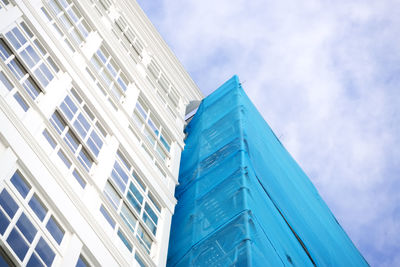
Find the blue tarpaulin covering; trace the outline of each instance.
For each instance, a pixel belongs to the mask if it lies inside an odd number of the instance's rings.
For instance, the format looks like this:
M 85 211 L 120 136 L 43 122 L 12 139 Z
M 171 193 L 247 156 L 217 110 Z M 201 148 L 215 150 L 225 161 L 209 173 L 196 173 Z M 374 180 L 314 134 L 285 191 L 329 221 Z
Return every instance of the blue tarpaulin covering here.
M 179 185 L 176 189 L 176 197 L 178 201 L 173 218 L 168 256 L 168 266 L 365 266 L 369 266 L 339 224 L 306 175 L 285 149 L 244 92 L 238 79 L 235 75 L 202 102 L 197 112 L 186 128 L 187 136 L 185 149 L 182 154 L 179 181 Z

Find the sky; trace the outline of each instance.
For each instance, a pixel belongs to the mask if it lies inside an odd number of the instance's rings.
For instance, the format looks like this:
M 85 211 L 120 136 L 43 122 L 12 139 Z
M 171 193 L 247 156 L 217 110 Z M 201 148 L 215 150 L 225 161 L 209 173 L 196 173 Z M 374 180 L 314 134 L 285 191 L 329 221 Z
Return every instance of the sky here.
M 347 0 L 306 0 L 302 1 L 282 0 L 183 0 L 170 1 L 162 0 L 137 0 L 143 9 L 204 94 L 208 95 L 233 75 L 238 75 L 246 92 L 284 145 L 310 178 L 342 226 L 366 259 L 373 266 L 400 266 L 400 69 L 400 1 L 384 0 L 375 1 Z

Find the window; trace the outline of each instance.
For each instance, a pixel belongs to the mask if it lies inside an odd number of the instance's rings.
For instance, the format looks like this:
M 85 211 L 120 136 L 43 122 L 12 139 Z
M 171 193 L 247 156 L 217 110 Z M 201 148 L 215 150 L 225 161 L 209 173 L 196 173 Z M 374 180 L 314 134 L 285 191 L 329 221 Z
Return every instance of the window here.
M 29 266 L 50 266 L 53 262 L 56 256 L 55 246 L 60 245 L 66 233 L 53 214 L 47 207 L 37 192 L 19 171 L 16 171 L 8 183 L 6 182 L 5 187 L 0 193 L 0 233 L 5 240 L 6 246 L 20 263 L 27 260 Z
M 74 53 L 75 51 L 75 50 L 68 38 L 60 28 L 57 24 L 57 23 L 49 13 L 44 6 L 41 9 L 44 16 L 48 24 L 51 24 L 51 27 L 55 33 L 58 37 L 58 38 L 62 40 L 70 52 Z
M 172 84 L 166 76 L 157 62 L 153 58 L 148 66 L 150 76 L 157 85 L 157 92 L 160 97 L 164 103 L 166 103 L 169 108 L 174 116 L 178 107 L 179 103 L 179 95 L 175 89 Z
M 107 134 L 105 130 L 88 106 L 78 94 L 75 89 L 72 88 L 59 107 L 59 109 L 54 112 L 50 119 L 50 121 L 56 130 L 72 152 L 86 170 L 89 171 L 103 146 L 105 138 Z M 67 158 L 64 153 L 63 155 L 59 155 L 66 164 L 68 168 L 71 166 L 71 161 L 67 162 Z
M 153 194 L 148 189 L 143 181 L 132 166 L 124 156 L 121 151 L 118 151 L 116 160 L 112 171 L 104 190 L 105 195 L 111 204 L 127 226 L 140 242 L 149 254 L 157 229 L 157 225 L 160 214 L 160 206 L 156 201 Z M 113 219 L 111 224 L 110 222 L 111 216 L 107 213 L 102 212 L 107 220 L 114 229 L 116 225 Z M 122 233 L 118 235 L 126 245 L 127 238 Z
M 165 160 L 168 158 L 168 154 L 170 150 L 171 140 L 165 132 L 159 121 L 155 116 L 154 113 L 145 103 L 141 97 L 139 97 L 133 114 L 133 118 L 136 124 L 143 133 L 145 135 L 155 151 L 156 151 L 163 160 Z
M 114 101 L 109 93 L 104 88 L 101 84 L 100 82 L 92 73 L 87 67 L 86 70 L 88 74 L 91 78 L 95 84 L 96 86 L 96 87 L 106 99 L 113 109 L 116 111 L 118 110 L 118 108 L 114 102 Z
M 49 0 L 48 2 L 52 15 L 57 19 L 68 36 L 71 36 L 75 43 L 80 44 L 85 41 L 89 34 L 92 30 L 87 22 L 82 15 L 79 10 L 74 3 L 70 0 Z M 51 17 L 48 12 L 44 9 L 42 9 L 45 15 L 52 24 L 56 31 L 62 34 L 55 23 L 53 22 Z
M 5 37 L 0 37 L 0 57 L 14 76 L 30 96 L 32 99 L 36 99 L 46 86 L 54 79 L 54 76 L 59 70 L 53 60 L 43 47 L 38 39 L 33 34 L 25 23 L 21 22 L 10 31 L 5 33 Z
M 121 16 L 115 20 L 114 24 L 115 26 L 113 31 L 115 35 L 119 41 L 123 46 L 133 60 L 134 62 L 138 62 L 138 57 L 142 52 L 144 47 L 142 43 L 138 38 L 129 25 L 123 16 Z
M 64 152 L 60 146 L 51 135 L 47 129 L 45 129 L 42 133 L 45 138 L 48 142 L 50 146 L 56 153 L 61 160 L 65 165 L 66 167 L 72 171 L 72 175 L 82 188 L 85 188 L 86 184 L 85 180 L 76 168 L 75 166 Z
M 116 98 L 121 99 L 124 93 L 127 89 L 129 82 L 126 75 L 124 73 L 108 51 L 103 45 L 100 48 L 91 59 L 91 62 L 94 67 L 106 86 L 104 87 L 109 90 Z
M 75 133 L 60 114 L 58 110 L 54 112 L 50 120 L 51 122 L 72 152 L 86 170 L 89 171 L 92 166 L 94 162 L 88 151 L 84 145 L 80 141 L 77 137 Z M 69 168 L 71 167 L 71 163 L 68 159 L 64 153 L 59 151 L 58 154 L 67 166 Z

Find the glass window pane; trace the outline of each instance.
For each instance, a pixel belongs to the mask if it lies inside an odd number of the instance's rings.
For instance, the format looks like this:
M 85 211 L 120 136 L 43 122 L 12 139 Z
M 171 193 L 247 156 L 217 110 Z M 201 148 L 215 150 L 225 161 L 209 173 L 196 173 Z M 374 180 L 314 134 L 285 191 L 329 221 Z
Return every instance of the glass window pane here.
M 137 232 L 137 236 L 139 241 L 141 242 L 145 249 L 149 252 L 149 251 L 151 247 L 152 241 L 149 236 L 145 231 L 141 225 L 139 225 Z
M 86 104 L 83 106 L 83 108 L 85 112 L 93 122 L 94 118 L 95 120 L 95 118 L 93 114 L 90 110 Z
M 26 213 L 22 213 L 16 224 L 19 229 L 25 237 L 31 244 L 37 232 L 37 230 L 25 214 Z
M 82 103 L 82 101 L 83 101 L 74 88 L 72 88 L 71 91 L 72 94 L 77 101 L 78 103 Z
M 79 158 L 80 162 L 86 167 L 88 171 L 90 169 L 93 163 L 93 162 L 88 155 L 88 153 L 87 152 L 83 150 L 83 147 L 82 149 L 79 153 Z
M 19 172 L 15 172 L 11 179 L 10 180 L 14 186 L 16 188 L 23 198 L 25 198 L 30 190 L 31 188 L 29 184 L 24 180 Z
M 104 217 L 112 227 L 113 229 L 115 226 L 115 222 L 111 217 L 108 212 L 107 212 L 103 206 L 104 205 L 101 205 L 100 210 Z
M 127 205 L 124 202 L 121 209 L 121 213 L 122 217 L 129 228 L 134 232 L 134 231 L 136 224 L 137 220 L 129 209 Z
M 85 139 L 87 132 L 82 126 L 81 123 L 77 120 L 73 123 L 73 125 L 75 129 L 83 139 L 84 137 Z
M 65 15 L 66 14 L 62 14 L 59 18 L 64 26 L 65 26 L 66 29 L 69 29 L 73 27 L 72 23 L 70 21 Z
M 32 59 L 34 63 L 35 64 L 40 61 L 40 58 L 36 52 L 31 45 L 28 45 L 26 48 L 27 53 L 29 54 Z M 21 53 L 22 55 L 22 52 Z
M 123 90 L 124 91 L 128 90 L 127 89 L 127 86 L 124 81 L 120 78 L 118 78 L 117 81 L 120 86 Z
M 25 81 L 23 85 L 23 86 L 28 93 L 29 93 L 32 98 L 33 99 L 34 99 L 38 96 L 41 91 L 39 87 L 37 85 L 33 80 L 32 77 L 29 76 Z
M 43 133 L 44 136 L 48 142 L 51 146 L 53 148 L 55 148 L 57 144 L 56 143 L 52 137 L 50 135 L 47 130 L 44 130 Z
M 70 3 L 70 0 L 68 0 L 68 2 L 64 0 L 58 0 L 59 4 L 60 2 L 61 4 L 64 8 L 66 8 L 70 5 L 67 3 Z
M 144 191 L 146 187 L 145 186 L 144 182 L 142 181 L 134 170 L 132 170 L 132 175 L 135 179 L 139 185 Z
M 10 222 L 6 215 L 0 210 L 0 234 L 3 235 L 8 226 Z M 0 265 L 1 267 L 1 263 Z
M 133 193 L 140 203 L 144 202 L 143 201 L 143 197 L 142 195 L 133 183 L 131 182 L 129 186 L 129 190 Z
M 103 143 L 99 136 L 98 135 L 95 131 L 92 131 L 91 136 L 90 136 L 92 140 L 96 143 L 97 147 L 100 148 L 102 147 Z
M 51 57 L 49 57 L 48 56 L 47 61 L 56 73 L 58 73 L 59 69 L 57 65 L 55 63 Z M 70 49 L 72 49 L 72 51 L 74 51 L 70 44 L 66 41 L 67 45 L 69 45 Z
M 40 42 L 36 39 L 35 41 L 34 39 L 34 43 L 36 47 L 43 56 L 46 55 L 46 52 Z
M 46 63 L 42 63 L 40 66 L 41 71 L 42 71 L 48 80 L 51 81 L 54 77 L 50 70 L 49 69 L 45 64 Z
M 32 68 L 35 64 L 31 58 L 27 53 L 25 50 L 23 51 L 21 51 L 20 55 L 25 63 L 27 64 L 29 68 Z
M 16 27 L 12 29 L 12 31 L 18 40 L 21 45 L 25 44 L 27 42 L 21 31 Z
M 151 217 L 155 224 L 157 224 L 158 220 L 158 217 L 153 210 L 148 204 L 147 202 L 145 205 L 145 210 L 150 217 Z
M 26 242 L 22 237 L 20 233 L 14 228 L 11 232 L 7 239 L 7 241 L 10 246 L 21 261 L 23 260 L 29 248 L 28 244 Z
M 95 57 L 94 56 L 91 60 L 92 63 L 94 67 L 98 70 L 100 70 L 101 66 L 101 64 L 99 60 Z
M 71 96 L 66 96 L 64 100 L 64 102 L 68 107 L 70 110 L 72 114 L 75 114 L 76 113 L 78 109 L 77 107 L 70 97 Z
M 124 235 L 119 229 L 118 231 L 118 235 L 120 238 L 122 242 L 123 242 L 130 252 L 132 252 L 132 246 Z
M 161 212 L 161 208 L 157 200 L 156 200 L 154 196 L 150 191 L 148 194 L 149 198 L 159 212 Z
M 68 9 L 68 10 L 67 12 L 72 21 L 76 23 L 78 20 L 78 18 L 73 9 Z
M 73 118 L 73 114 L 70 109 L 69 109 L 65 103 L 64 101 L 63 103 L 61 103 L 60 107 L 66 117 L 70 120 Z
M 73 172 L 73 175 L 81 186 L 83 188 L 85 188 L 86 184 L 86 183 L 82 177 L 76 170 L 76 168 Z
M 54 252 L 43 238 L 41 237 L 35 249 L 36 251 L 47 266 L 50 266 L 52 263 L 55 257 L 55 253 Z
M 46 226 L 46 227 L 53 237 L 58 244 L 61 244 L 64 234 L 64 230 L 60 227 L 56 221 L 53 216 L 51 216 Z
M 90 137 L 87 141 L 87 144 L 92 152 L 93 152 L 96 157 L 97 157 L 99 153 L 99 149 L 97 147 L 94 143 L 92 139 Z
M 33 100 L 39 95 L 39 92 L 35 90 L 35 88 L 30 81 L 29 77 L 22 85 L 26 91 Z M 22 100 L 21 96 L 18 97 L 14 96 L 18 103 L 22 106 L 23 102 L 22 104 L 23 101 L 19 101 Z
M 149 141 L 150 141 L 151 144 L 154 145 L 156 140 L 155 138 L 151 132 L 146 126 L 144 129 L 144 133 Z
M 147 213 L 143 213 L 143 220 L 153 234 L 156 234 L 156 228 L 155 224 L 151 221 L 149 215 L 148 217 Z
M 66 134 L 64 139 L 73 152 L 75 152 L 80 144 L 80 142 L 75 136 L 71 130 L 68 130 Z
M 101 75 L 103 79 L 107 84 L 109 86 L 110 86 L 113 80 L 112 79 L 110 75 L 107 71 L 103 69 L 101 72 Z
M 18 92 L 17 91 L 14 95 L 15 100 L 16 100 L 21 107 L 25 112 L 29 109 L 29 106 L 27 104 Z
M 44 219 L 47 212 L 47 208 L 43 205 L 39 198 L 36 194 L 34 194 L 29 202 L 29 205 L 34 212 L 41 221 Z
M 27 35 L 31 38 L 33 37 L 33 35 L 31 31 L 29 29 L 25 23 L 26 22 L 21 22 L 20 24 Z
M 58 4 L 55 0 L 51 0 L 50 2 L 49 0 L 49 3 L 56 15 L 57 14 L 61 12 L 61 10 Z
M 148 121 L 148 124 L 152 130 L 153 130 L 156 135 L 158 135 L 158 130 L 156 126 L 154 124 L 150 118 Z
M 125 190 L 126 185 L 125 184 L 115 170 L 112 170 L 111 176 L 114 181 L 117 185 L 121 191 L 122 192 L 126 191 Z
M 86 130 L 87 132 L 90 128 L 90 124 L 89 123 L 84 116 L 80 113 L 78 116 L 78 119 L 81 124 Z
M 12 219 L 19 207 L 18 205 L 11 196 L 8 192 L 8 191 L 4 189 L 0 194 L 0 205 L 8 215 L 9 215 Z
M 83 19 L 79 25 L 78 23 L 78 27 L 81 32 L 85 38 L 89 35 L 89 33 L 91 30 L 91 28 L 88 23 L 84 20 Z
M 33 253 L 31 257 L 26 266 L 29 267 L 40 267 L 44 266 L 42 262 L 40 261 L 38 256 L 34 253 Z
M 115 97 L 117 97 L 119 99 L 123 96 L 121 92 L 115 85 L 115 84 L 114 82 L 111 86 L 111 90 Z
M 117 73 L 112 63 L 112 61 L 110 61 L 106 66 L 107 68 L 110 72 L 113 77 L 116 77 Z
M 34 72 L 35 77 L 40 83 L 41 85 L 42 83 L 43 87 L 46 87 L 47 86 L 49 82 L 48 81 L 46 78 L 40 70 L 41 69 L 36 69 Z
M 96 126 L 99 131 L 100 131 L 103 136 L 104 137 L 108 136 L 107 135 L 107 132 L 105 130 L 98 121 L 97 123 L 96 121 Z
M 147 115 L 145 111 L 142 107 L 140 103 L 139 105 L 139 101 L 136 105 L 136 107 L 137 109 L 144 119 L 146 119 Z
M 26 71 L 18 61 L 14 58 L 15 59 L 11 60 L 9 64 L 7 65 L 9 68 L 17 78 L 17 79 L 21 79 L 27 72 Z
M 134 196 L 129 192 L 128 191 L 127 198 L 129 202 L 135 210 L 139 213 L 140 213 L 141 206 Z
M 117 153 L 117 155 L 121 161 L 128 170 L 130 170 L 131 166 L 128 162 L 126 158 L 125 157 L 121 152 L 121 151 L 118 150 Z
M 106 186 L 105 187 L 105 192 L 107 197 L 110 201 L 112 205 L 113 205 L 115 209 L 117 209 L 119 205 L 120 197 L 117 192 L 116 192 L 114 188 L 110 183 L 111 182 L 107 182 Z
M 115 162 L 114 167 L 114 168 L 118 173 L 121 178 L 124 182 L 126 184 L 128 180 L 129 179 L 127 174 L 126 173 L 122 168 L 118 162 Z
M 4 74 L 1 70 L 0 72 L 0 79 L 1 81 L 8 90 L 11 91 L 13 88 L 14 87 L 9 80 Z
M 64 151 L 63 153 L 60 149 L 57 153 L 57 154 L 66 166 L 69 169 L 71 166 L 72 165 L 70 161 L 64 153 Z
M 167 150 L 169 153 L 170 151 L 170 146 L 161 134 L 160 139 L 161 142 Z
M 102 62 L 105 63 L 107 59 L 106 58 L 102 51 L 99 49 L 96 53 Z
M 7 38 L 10 42 L 13 47 L 17 50 L 21 47 L 21 45 L 14 35 L 13 35 L 10 30 L 10 32 L 7 32 L 6 35 Z M 16 29 L 15 27 L 14 29 Z

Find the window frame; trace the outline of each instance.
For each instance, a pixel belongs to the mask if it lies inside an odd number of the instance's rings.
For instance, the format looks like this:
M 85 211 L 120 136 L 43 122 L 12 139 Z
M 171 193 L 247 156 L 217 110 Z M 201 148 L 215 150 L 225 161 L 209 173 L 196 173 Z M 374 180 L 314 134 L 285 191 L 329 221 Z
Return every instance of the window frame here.
M 103 195 L 107 200 L 105 203 L 109 205 L 112 212 L 108 211 L 108 215 L 117 218 L 119 217 L 125 225 L 130 231 L 129 236 L 133 235 L 139 242 L 148 254 L 150 254 L 154 243 L 157 243 L 156 235 L 158 227 L 160 226 L 161 214 L 162 207 L 161 207 L 160 203 L 155 204 L 155 194 L 150 189 L 139 175 L 137 169 L 125 155 L 121 148 L 117 151 L 113 169 L 107 180 L 106 184 L 103 191 Z M 114 167 L 118 164 L 120 171 L 123 171 L 127 177 L 124 189 L 119 188 L 118 184 L 112 176 L 114 172 L 116 175 L 119 171 Z M 129 212 L 135 221 L 133 226 L 129 221 L 124 212 L 123 213 L 124 207 Z M 146 209 L 146 205 L 149 207 L 157 218 L 157 222 L 156 223 Z M 113 219 L 117 223 L 112 226 L 114 230 L 118 229 L 122 229 L 118 219 Z M 129 199 L 129 195 L 139 203 L 139 209 L 136 208 Z M 140 195 L 142 199 L 140 201 L 130 187 L 132 184 L 136 190 Z M 107 188 L 111 188 L 113 190 L 115 197 L 111 196 L 110 195 Z M 146 242 L 141 235 L 145 235 L 150 242 L 150 246 L 146 243 Z M 149 219 L 153 222 L 154 228 L 150 227 L 147 222 Z M 147 220 L 145 218 L 147 215 Z
M 62 147 L 62 151 L 69 151 L 66 153 L 72 153 L 73 157 L 67 157 L 70 162 L 73 161 L 76 167 L 75 158 L 86 172 L 90 173 L 94 165 L 98 165 L 98 156 L 106 144 L 109 132 L 104 126 L 97 113 L 80 94 L 75 86 L 71 86 L 65 96 L 49 118 L 49 121 L 52 129 L 56 132 L 58 142 L 61 148 L 53 147 L 55 151 L 59 151 Z M 78 125 L 84 130 L 86 135 L 83 137 L 76 125 Z M 79 179 L 74 175 L 83 188 L 80 180 L 87 183 L 86 179 Z M 84 129 L 86 127 L 81 125 L 83 119 L 89 128 Z M 93 134 L 97 135 L 98 141 L 97 142 L 93 139 Z M 91 162 L 90 167 L 86 162 L 84 157 Z M 93 149 L 91 143 L 97 150 L 97 155 Z M 76 111 L 70 110 L 73 105 Z M 51 147 L 53 142 L 52 143 L 46 138 Z M 69 167 L 66 163 L 68 169 L 71 169 L 71 163 Z M 69 110 L 71 115 L 67 115 Z M 96 143 L 101 142 L 100 146 Z M 68 150 L 64 148 L 68 146 Z M 50 132 L 46 129 L 48 134 Z M 81 174 L 78 175 L 82 178 Z
M 51 54 L 43 45 L 39 37 L 32 29 L 25 20 L 19 19 L 9 26 L 7 31 L 1 34 L 0 33 L 0 38 L 5 46 L 6 45 L 11 54 L 2 60 L 9 70 L 33 100 L 46 93 L 46 89 L 53 80 L 57 78 L 60 69 L 55 62 Z M 32 84 L 38 91 L 37 95 L 33 97 L 29 91 L 23 84 L 28 80 L 30 80 Z M 14 60 L 21 70 L 25 72 L 21 77 L 18 77 L 22 74 L 17 75 L 10 67 L 10 64 Z M 37 77 L 39 72 L 43 79 L 46 80 L 47 84 L 45 84 Z M 16 35 L 15 31 L 19 31 L 20 37 Z M 48 74 L 44 73 L 43 69 L 47 69 Z M 9 40 L 11 36 L 15 40 L 13 41 Z M 53 76 L 50 78 L 47 76 L 49 75 Z M 22 37 L 24 40 L 20 41 Z M 33 64 L 32 67 L 28 65 Z M 22 56 L 23 53 L 26 56 Z M 15 47 L 15 45 L 20 47 Z M 11 43 L 16 42 L 15 44 Z
M 3 234 L 0 233 L 0 237 L 3 241 L 3 246 L 17 265 L 25 264 L 33 258 L 34 256 L 39 259 L 40 263 L 45 265 L 45 259 L 41 256 L 37 250 L 40 242 L 44 242 L 51 250 L 54 255 L 51 262 L 53 264 L 57 257 L 61 257 L 63 249 L 68 242 L 68 238 L 69 234 L 64 224 L 55 213 L 53 209 L 30 179 L 27 179 L 27 176 L 20 166 L 17 166 L 11 177 L 5 180 L 0 190 L 1 195 L 5 190 L 17 206 L 15 213 L 11 217 L 0 204 L 0 212 L 6 215 L 8 220 L 8 224 Z M 10 234 L 18 234 L 20 239 L 25 242 L 27 248 L 21 260 L 13 246 L 9 241 Z M 46 208 L 44 217 L 41 219 L 39 218 L 30 204 L 34 196 Z M 59 243 L 47 227 L 51 218 L 57 223 L 57 226 L 63 233 Z M 21 225 L 21 219 L 30 224 L 36 230 L 29 241 L 27 234 L 31 234 L 24 224 Z M 26 186 L 23 192 L 21 187 L 16 187 L 18 186 L 14 183 L 18 181 L 18 185 L 24 185 Z
M 98 48 L 89 59 L 90 65 L 91 74 L 95 76 L 102 86 L 108 93 L 111 96 L 121 103 L 126 96 L 126 92 L 132 82 L 124 68 L 117 58 L 113 54 L 106 46 L 106 45 L 103 41 Z M 120 80 L 124 83 L 125 90 L 118 81 Z M 114 62 L 115 66 L 113 66 L 110 62 Z M 115 75 L 111 74 L 114 70 Z M 124 77 L 120 76 L 123 75 Z
M 74 52 L 81 46 L 86 43 L 89 36 L 94 30 L 94 29 L 80 7 L 75 1 L 69 0 L 47 0 L 41 10 L 47 20 L 52 26 L 54 30 L 72 52 Z M 76 45 L 74 50 L 71 44 Z M 57 5 L 56 9 L 54 5 Z M 74 16 L 76 19 L 75 21 Z
M 151 106 L 147 104 L 142 95 L 143 94 L 139 94 L 135 106 L 135 108 L 132 113 L 132 118 L 135 125 L 144 136 L 152 150 L 156 152 L 155 154 L 163 161 L 161 162 L 167 163 L 171 158 L 171 149 L 173 141 L 168 132 L 167 128 L 164 127 L 156 112 L 154 112 Z M 153 140 L 149 139 L 153 138 Z

